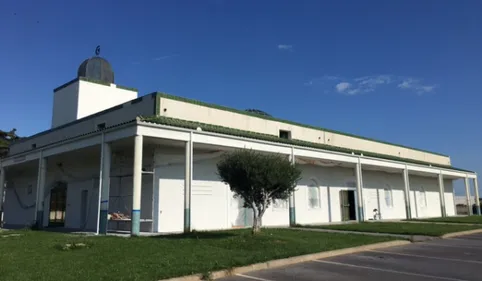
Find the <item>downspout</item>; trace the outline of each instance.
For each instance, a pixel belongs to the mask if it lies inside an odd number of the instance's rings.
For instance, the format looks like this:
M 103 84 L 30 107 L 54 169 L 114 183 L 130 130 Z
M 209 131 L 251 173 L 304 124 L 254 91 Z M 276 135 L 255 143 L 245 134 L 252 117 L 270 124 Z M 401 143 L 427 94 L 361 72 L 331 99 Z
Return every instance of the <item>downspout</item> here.
M 296 218 L 295 195 L 295 191 L 293 191 L 293 192 L 289 197 L 289 224 L 292 228 L 293 227 L 296 225 Z M 296 166 L 296 162 L 294 154 L 294 148 L 292 145 L 291 149 L 290 160 L 292 166 Z
M 103 176 L 104 156 L 104 149 L 105 133 L 102 133 L 101 138 L 101 147 L 100 168 L 99 179 L 98 198 L 97 218 L 96 229 L 96 235 L 99 235 L 100 221 L 100 216 L 101 200 L 102 186 L 103 180 Z

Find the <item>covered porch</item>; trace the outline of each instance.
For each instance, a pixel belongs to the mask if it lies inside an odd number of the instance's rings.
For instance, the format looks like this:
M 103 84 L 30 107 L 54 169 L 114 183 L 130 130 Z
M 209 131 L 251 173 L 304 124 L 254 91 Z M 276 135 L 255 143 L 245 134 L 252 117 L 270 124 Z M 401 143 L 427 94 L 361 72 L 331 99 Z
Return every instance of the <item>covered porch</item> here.
M 182 229 L 173 226 L 173 232 L 183 231 L 187 232 L 193 230 L 192 216 L 198 216 L 195 212 L 213 205 L 201 206 L 203 200 L 196 200 L 193 206 L 193 195 L 201 196 L 209 194 L 226 201 L 214 212 L 219 215 L 215 220 L 225 220 L 226 226 L 245 225 L 238 217 L 234 223 L 230 220 L 240 208 L 231 210 L 232 193 L 217 193 L 210 187 L 199 184 L 193 192 L 193 178 L 212 177 L 201 179 L 207 182 L 219 181 L 195 167 L 196 161 L 215 159 L 224 151 L 240 148 L 247 148 L 268 153 L 279 153 L 289 156 L 293 164 L 306 165 L 335 166 L 353 171 L 353 179 L 346 185 L 355 193 L 356 219 L 362 221 L 373 218 L 385 220 L 387 211 L 382 208 L 373 208 L 373 201 L 367 202 L 371 190 L 370 173 L 380 172 L 400 178 L 402 183 L 399 189 L 405 205 L 405 218 L 419 217 L 417 203 L 421 193 L 411 185 L 420 185 L 411 179 L 419 177 L 430 179 L 437 183 L 440 215 L 446 216 L 446 193 L 444 189 L 445 180 L 464 179 L 468 191 L 469 181 L 473 181 L 474 192 L 478 198 L 477 177 L 474 173 L 357 155 L 239 137 L 188 129 L 138 121 L 134 124 L 110 128 L 17 155 L 2 160 L 0 167 L 0 188 L 6 187 L 7 199 L 4 210 L 11 211 L 10 200 L 19 194 L 15 188 L 18 178 L 25 189 L 31 203 L 22 203 L 24 211 L 21 222 L 34 222 L 38 228 L 58 226 L 67 229 L 89 230 L 102 234 L 110 232 L 130 232 L 132 236 L 144 233 L 167 232 L 165 225 L 182 225 Z M 295 192 L 288 201 L 289 211 L 280 214 L 279 222 L 294 226 L 297 222 L 297 201 Z M 167 184 L 177 187 L 168 191 L 159 189 Z M 381 197 L 377 188 L 376 205 L 380 206 Z M 202 221 L 199 228 L 215 228 Z M 4 219 L 8 225 L 10 214 L 5 214 Z M 330 222 L 333 208 L 329 206 Z M 477 214 L 480 214 L 480 207 L 477 203 Z M 200 211 L 200 217 L 207 214 Z M 198 175 L 193 174 L 196 169 Z

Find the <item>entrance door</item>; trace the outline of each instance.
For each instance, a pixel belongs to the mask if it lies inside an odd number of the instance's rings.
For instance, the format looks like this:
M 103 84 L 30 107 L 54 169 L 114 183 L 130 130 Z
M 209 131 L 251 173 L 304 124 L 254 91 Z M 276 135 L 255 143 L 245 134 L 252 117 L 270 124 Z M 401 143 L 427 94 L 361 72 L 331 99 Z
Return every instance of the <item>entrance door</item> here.
M 80 228 L 85 230 L 87 221 L 88 213 L 88 206 L 87 208 L 88 200 L 88 190 L 82 190 L 81 195 L 80 214 Z
M 49 226 L 54 227 L 58 226 L 63 227 L 65 223 L 66 198 L 67 188 L 65 184 L 61 184 L 51 190 L 50 199 L 49 223 Z
M 356 220 L 356 211 L 355 196 L 355 192 L 352 190 L 341 190 L 340 193 L 341 215 L 342 222 L 343 221 L 347 221 Z

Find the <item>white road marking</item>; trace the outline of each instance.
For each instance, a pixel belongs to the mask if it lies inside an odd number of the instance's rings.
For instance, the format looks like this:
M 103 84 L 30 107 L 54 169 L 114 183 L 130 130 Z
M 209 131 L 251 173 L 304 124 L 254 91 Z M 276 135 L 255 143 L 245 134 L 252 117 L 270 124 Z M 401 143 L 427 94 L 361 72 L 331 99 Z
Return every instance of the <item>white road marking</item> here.
M 236 275 L 244 278 L 256 280 L 263 281 L 273 281 L 271 280 L 262 278 L 250 276 L 249 275 L 237 274 Z
M 380 253 L 396 255 L 413 257 L 417 257 L 421 258 L 430 259 L 443 260 L 447 261 L 460 262 L 467 263 L 482 264 L 482 262 L 481 261 L 467 260 L 457 259 L 449 258 L 445 258 L 429 256 L 412 254 L 401 253 L 385 251 L 371 250 L 367 251 L 369 252 Z
M 408 272 L 392 270 L 366 266 L 362 266 L 350 264 L 334 262 L 330 261 L 320 260 L 313 260 L 313 262 L 323 263 L 342 266 L 352 267 L 372 270 L 385 272 L 413 276 L 429 278 L 442 280 L 459 281 L 470 281 L 468 280 L 460 279 L 447 277 L 428 275 L 424 274 L 420 274 Z

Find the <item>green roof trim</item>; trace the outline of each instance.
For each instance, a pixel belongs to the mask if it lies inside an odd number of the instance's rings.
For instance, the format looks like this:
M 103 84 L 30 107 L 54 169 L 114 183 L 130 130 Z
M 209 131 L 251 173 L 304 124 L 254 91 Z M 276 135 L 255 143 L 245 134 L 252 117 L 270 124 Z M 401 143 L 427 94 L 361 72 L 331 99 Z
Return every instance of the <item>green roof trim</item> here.
M 94 79 L 83 77 L 78 77 L 54 89 L 54 92 L 56 92 L 76 82 L 80 81 L 84 81 L 93 83 L 110 87 L 111 84 L 110 83 Z M 117 89 L 118 88 L 137 92 L 139 91 L 136 88 L 128 87 L 120 85 L 115 84 Z
M 127 90 L 131 91 L 138 92 L 138 89 L 136 88 L 130 87 L 119 85 L 116 84 L 116 88 Z
M 198 105 L 231 112 L 250 116 L 268 120 L 281 122 L 292 125 L 333 133 L 376 142 L 395 146 L 432 154 L 446 157 L 450 157 L 447 155 L 430 151 L 388 142 L 365 137 L 357 135 L 324 128 L 310 125 L 303 124 L 292 121 L 276 118 L 269 116 L 265 116 L 250 112 L 246 111 L 223 106 L 204 102 L 186 98 L 159 92 L 155 92 L 157 99 L 164 98 L 185 102 Z M 156 107 L 156 112 L 160 113 L 160 102 L 157 102 Z
M 355 150 L 334 146 L 309 142 L 300 140 L 291 139 L 284 139 L 271 135 L 247 131 L 220 126 L 196 122 L 161 116 L 156 116 L 142 117 L 142 116 L 138 119 L 143 122 L 163 125 L 194 130 L 201 126 L 203 131 L 228 135 L 260 140 L 277 143 L 307 147 L 350 154 L 354 153 L 357 155 L 361 155 L 383 159 L 423 165 L 431 167 L 435 167 L 474 173 L 473 171 L 452 167 L 454 166 L 437 164 L 411 159 L 359 150 Z

